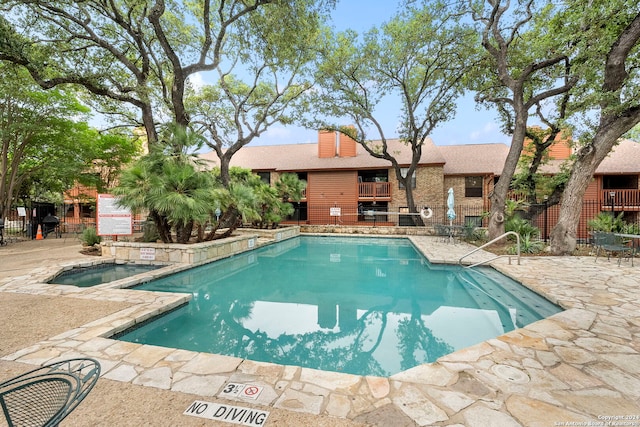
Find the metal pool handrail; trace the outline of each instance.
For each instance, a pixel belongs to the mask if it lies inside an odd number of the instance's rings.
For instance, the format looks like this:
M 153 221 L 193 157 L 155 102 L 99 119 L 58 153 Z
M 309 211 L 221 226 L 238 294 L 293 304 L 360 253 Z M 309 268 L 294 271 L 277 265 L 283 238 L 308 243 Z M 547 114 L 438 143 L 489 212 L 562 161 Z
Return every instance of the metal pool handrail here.
M 520 246 L 520 238 L 519 234 L 513 231 L 509 231 L 496 238 L 486 243 L 464 255 L 458 260 L 458 264 L 462 266 L 462 260 L 467 257 L 480 250 L 504 238 L 509 235 L 515 235 L 517 240 L 517 264 L 520 265 L 520 253 L 521 255 Z M 484 261 L 483 261 L 464 267 L 466 268 L 470 268 L 481 265 L 502 257 L 509 257 L 509 264 L 511 264 L 511 255 L 499 255 L 495 257 Z

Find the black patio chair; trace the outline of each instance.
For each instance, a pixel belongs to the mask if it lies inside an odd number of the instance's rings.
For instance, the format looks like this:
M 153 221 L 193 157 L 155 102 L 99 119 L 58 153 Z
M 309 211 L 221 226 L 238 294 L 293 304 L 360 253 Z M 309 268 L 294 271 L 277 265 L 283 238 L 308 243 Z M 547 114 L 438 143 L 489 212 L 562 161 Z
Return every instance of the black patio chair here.
M 97 360 L 86 358 L 78 358 L 55 362 L 27 372 L 0 384 L 0 405 L 9 427 L 27 426 L 42 427 L 56 426 L 82 401 L 95 385 L 100 375 L 100 365 Z
M 619 257 L 618 262 L 620 266 L 623 256 L 630 257 L 632 265 L 633 267 L 633 248 L 626 243 L 623 239 L 611 232 L 593 232 L 593 244 L 596 250 L 596 257 L 594 262 L 597 262 L 597 259 L 601 250 L 607 254 L 607 259 L 610 260 L 610 255 L 613 253 L 617 253 Z

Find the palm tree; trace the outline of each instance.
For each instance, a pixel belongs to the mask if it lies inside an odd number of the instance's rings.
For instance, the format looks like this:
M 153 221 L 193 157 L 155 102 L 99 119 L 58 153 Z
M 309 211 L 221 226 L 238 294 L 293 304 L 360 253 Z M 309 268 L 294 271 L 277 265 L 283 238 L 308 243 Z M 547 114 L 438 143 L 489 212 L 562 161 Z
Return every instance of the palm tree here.
M 213 207 L 219 205 L 215 190 L 216 185 L 213 175 L 204 171 L 194 155 L 188 154 L 192 149 L 202 146 L 203 139 L 201 135 L 175 124 L 170 124 L 166 128 L 158 145 L 147 155 L 139 159 L 133 166 L 122 173 L 119 186 L 114 189 L 114 193 L 120 197 L 120 203 L 135 211 L 148 210 L 150 215 L 156 226 L 161 240 L 166 243 L 173 243 L 171 231 L 175 229 L 177 243 L 188 243 L 195 224 L 205 224 L 211 216 Z
M 260 217 L 259 213 L 256 208 L 256 195 L 251 187 L 243 183 L 231 181 L 227 189 L 221 186 L 214 191 L 214 197 L 216 200 L 216 207 L 222 215 L 213 223 L 213 227 L 204 239 L 208 241 L 222 238 L 230 236 L 235 229 L 243 222 L 251 222 Z M 222 228 L 226 230 L 221 233 L 217 232 Z
M 280 175 L 279 179 L 275 184 L 276 189 L 283 202 L 293 201 L 297 202 L 302 199 L 307 184 L 305 180 L 300 180 L 296 174 L 292 173 L 285 173 Z

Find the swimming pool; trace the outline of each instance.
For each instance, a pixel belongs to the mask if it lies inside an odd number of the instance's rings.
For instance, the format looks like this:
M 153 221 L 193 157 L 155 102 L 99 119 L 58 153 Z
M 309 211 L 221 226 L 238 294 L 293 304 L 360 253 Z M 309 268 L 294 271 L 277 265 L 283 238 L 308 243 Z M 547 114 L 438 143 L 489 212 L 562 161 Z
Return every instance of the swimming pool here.
M 190 293 L 194 296 L 189 304 L 118 337 L 122 340 L 234 356 L 246 359 L 363 375 L 387 376 L 436 359 L 441 356 L 494 337 L 560 311 L 559 307 L 488 267 L 469 271 L 458 266 L 430 264 L 407 239 L 302 236 L 146 283 L 136 289 Z
M 142 264 L 123 264 L 105 263 L 87 267 L 76 267 L 70 270 L 63 272 L 47 282 L 50 284 L 72 285 L 80 287 L 89 287 L 114 281 L 144 273 L 164 267 L 160 265 Z

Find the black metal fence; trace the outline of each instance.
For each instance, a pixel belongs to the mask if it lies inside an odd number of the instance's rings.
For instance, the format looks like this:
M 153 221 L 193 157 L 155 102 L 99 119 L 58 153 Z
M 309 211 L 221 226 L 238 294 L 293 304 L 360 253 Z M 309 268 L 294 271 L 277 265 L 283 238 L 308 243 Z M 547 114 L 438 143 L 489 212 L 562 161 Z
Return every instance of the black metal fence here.
M 25 207 L 12 207 L 4 221 L 5 226 L 4 231 L 4 237 L 9 241 L 19 239 L 32 239 L 36 237 L 38 225 L 40 225 L 43 232 L 43 237 L 46 238 L 44 222 L 47 215 L 54 215 L 59 221 L 59 226 L 56 230 L 60 233 L 50 234 L 54 237 L 58 237 L 63 234 L 72 233 L 77 233 L 87 228 L 96 228 L 96 220 L 95 215 L 78 217 L 65 215 L 67 205 L 58 205 L 50 203 L 38 203 L 34 202 Z M 144 215 L 133 215 L 133 224 L 134 232 L 141 232 L 141 225 L 146 218 Z
M 418 214 L 411 215 L 406 212 L 395 211 L 389 211 L 386 206 L 359 208 L 352 205 L 343 205 L 337 204 L 308 207 L 303 204 L 296 206 L 294 214 L 285 221 L 285 223 L 296 224 L 335 225 L 356 226 L 360 225 L 373 226 L 414 226 L 413 215 L 419 216 L 425 226 L 434 226 L 438 224 L 449 224 L 446 205 L 436 206 L 430 206 L 431 214 L 430 218 L 424 218 Z M 529 207 L 540 212 L 531 223 L 540 230 L 540 239 L 545 241 L 549 239 L 551 231 L 558 221 L 560 210 L 560 205 L 549 206 L 545 203 Z M 466 204 L 456 204 L 454 208 L 457 217 L 450 222 L 455 225 L 466 225 L 471 223 L 478 227 L 486 227 L 488 223 L 486 212 L 484 208 L 476 205 Z M 596 201 L 585 201 L 582 206 L 581 216 L 577 228 L 577 238 L 580 243 L 586 243 L 589 239 L 589 227 L 588 223 L 602 212 L 611 212 Z M 623 220 L 628 223 L 640 224 L 639 212 L 628 211 L 624 213 Z M 613 212 L 617 215 L 621 212 Z

